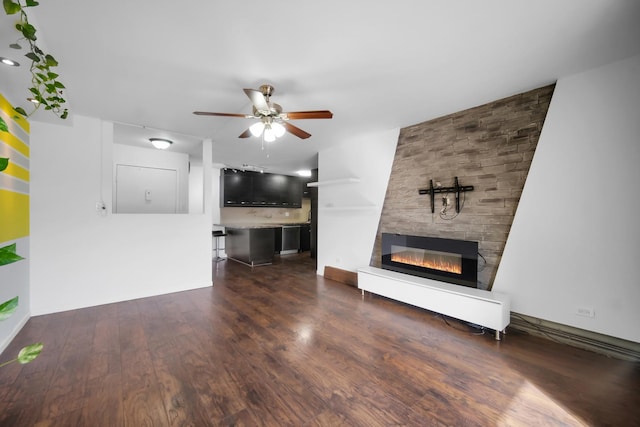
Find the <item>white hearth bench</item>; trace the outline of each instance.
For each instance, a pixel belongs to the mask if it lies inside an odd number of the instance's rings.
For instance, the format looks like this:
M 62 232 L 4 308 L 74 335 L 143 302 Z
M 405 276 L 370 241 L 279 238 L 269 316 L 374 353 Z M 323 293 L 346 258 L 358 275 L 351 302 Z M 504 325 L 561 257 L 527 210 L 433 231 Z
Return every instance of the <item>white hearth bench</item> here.
M 510 301 L 508 295 L 500 293 L 457 285 L 368 266 L 357 270 L 358 278 L 358 288 L 362 290 L 363 297 L 365 291 L 422 308 L 491 329 L 495 331 L 496 340 L 500 340 L 500 332 L 504 332 L 510 321 Z

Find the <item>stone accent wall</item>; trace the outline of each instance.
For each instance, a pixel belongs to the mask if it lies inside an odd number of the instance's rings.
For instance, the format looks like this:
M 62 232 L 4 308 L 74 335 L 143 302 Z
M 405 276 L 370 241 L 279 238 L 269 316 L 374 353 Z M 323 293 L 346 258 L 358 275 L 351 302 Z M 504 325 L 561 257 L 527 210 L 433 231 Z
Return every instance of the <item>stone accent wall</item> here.
M 491 289 L 496 272 L 531 163 L 555 85 L 551 85 L 405 128 L 401 130 L 370 265 L 380 267 L 382 232 L 478 241 L 480 253 L 486 262 L 479 258 L 478 288 Z M 456 217 L 454 194 L 448 194 L 452 204 L 444 215 L 440 215 L 443 194 L 435 194 L 435 213 L 430 213 L 430 195 L 419 195 L 418 190 L 429 187 L 429 179 L 446 187 L 454 186 L 454 176 L 458 176 L 460 186 L 474 185 L 474 191 L 464 193 L 460 198 L 462 209 Z

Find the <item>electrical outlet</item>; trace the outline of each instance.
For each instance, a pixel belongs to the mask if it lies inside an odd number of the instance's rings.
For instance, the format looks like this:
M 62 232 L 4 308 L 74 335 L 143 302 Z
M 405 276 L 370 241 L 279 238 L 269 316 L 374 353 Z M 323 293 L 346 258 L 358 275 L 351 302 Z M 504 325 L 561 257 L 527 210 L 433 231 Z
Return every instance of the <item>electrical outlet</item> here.
M 576 310 L 576 314 L 580 316 L 589 317 L 593 318 L 595 316 L 595 312 L 593 307 L 578 307 Z
M 104 216 L 105 216 L 107 212 L 106 210 L 106 206 L 104 202 L 96 202 L 96 211 L 99 215 Z

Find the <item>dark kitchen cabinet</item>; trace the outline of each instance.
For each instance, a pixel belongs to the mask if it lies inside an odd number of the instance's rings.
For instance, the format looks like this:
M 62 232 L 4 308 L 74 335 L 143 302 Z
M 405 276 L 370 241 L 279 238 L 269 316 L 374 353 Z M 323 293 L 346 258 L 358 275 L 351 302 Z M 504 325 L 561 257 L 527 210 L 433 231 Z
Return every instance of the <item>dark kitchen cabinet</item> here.
M 286 190 L 287 198 L 286 203 L 291 207 L 297 208 L 301 207 L 302 195 L 302 187 L 299 177 L 287 176 L 286 186 Z
M 251 206 L 253 201 L 253 182 L 251 177 L 241 173 L 225 173 L 220 176 L 220 198 L 221 206 Z
M 276 174 L 241 171 L 226 169 L 221 173 L 220 186 L 220 193 L 221 207 L 270 207 L 301 208 L 302 188 L 298 177 Z
M 310 224 L 305 224 L 300 226 L 300 252 L 310 251 L 311 246 L 311 228 Z
M 275 206 L 284 207 L 290 207 L 291 199 L 289 192 L 288 184 L 291 177 L 285 175 L 271 174 L 265 174 L 261 179 L 268 183 L 268 187 L 270 195 L 270 203 Z
M 261 206 L 265 207 L 277 205 L 278 203 L 278 198 L 275 193 L 277 192 L 277 183 L 272 178 L 270 174 L 266 176 L 260 176 L 256 175 L 251 177 L 253 185 L 252 186 L 253 192 L 252 197 L 252 206 Z
M 280 254 L 282 246 L 282 227 L 275 227 L 274 230 L 274 237 L 275 235 L 274 244 L 274 253 L 276 254 Z

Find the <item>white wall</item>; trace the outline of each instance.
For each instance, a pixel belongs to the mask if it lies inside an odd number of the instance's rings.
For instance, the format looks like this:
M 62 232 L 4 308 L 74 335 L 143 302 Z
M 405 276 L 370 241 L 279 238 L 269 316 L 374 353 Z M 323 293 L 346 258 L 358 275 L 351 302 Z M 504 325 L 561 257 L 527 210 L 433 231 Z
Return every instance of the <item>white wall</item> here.
M 111 214 L 111 168 L 113 157 L 113 125 L 93 118 L 73 116 L 70 123 L 58 124 L 32 123 L 31 131 L 31 310 L 33 315 L 49 313 L 212 285 L 210 221 L 212 211 L 206 208 L 203 214 Z M 97 201 L 104 201 L 107 207 L 107 215 L 101 215 L 96 210 Z M 210 192 L 211 174 L 205 172 L 205 188 Z
M 192 161 L 189 169 L 188 188 L 189 213 L 199 214 L 204 212 L 204 184 L 203 167 L 201 161 L 196 164 Z
M 640 342 L 640 201 L 637 188 L 640 183 L 640 55 L 632 58 L 558 80 L 534 158 L 495 280 L 493 289 L 511 295 L 512 311 L 579 328 L 633 341 Z M 595 317 L 586 317 L 575 315 L 578 307 L 594 308 Z
M 358 178 L 361 182 L 329 185 L 321 185 L 318 189 L 318 229 L 317 274 L 323 274 L 325 265 L 352 271 L 369 264 L 398 139 L 399 128 L 373 135 L 364 135 L 319 152 L 319 182 L 348 178 Z

